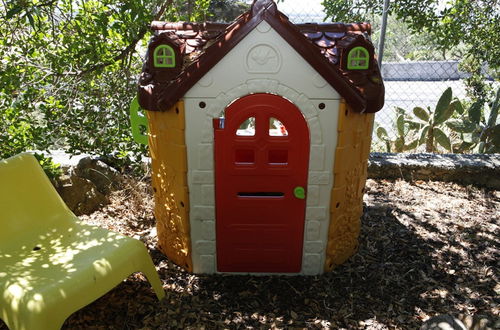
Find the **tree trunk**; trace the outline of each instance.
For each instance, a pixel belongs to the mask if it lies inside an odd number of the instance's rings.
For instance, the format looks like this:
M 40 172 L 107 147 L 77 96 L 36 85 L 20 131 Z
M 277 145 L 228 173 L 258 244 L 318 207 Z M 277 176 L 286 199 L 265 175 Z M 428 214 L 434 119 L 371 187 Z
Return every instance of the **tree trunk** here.
M 427 133 L 426 144 L 426 152 L 434 152 L 434 141 L 433 126 L 430 126 Z
M 193 2 L 193 0 L 188 0 L 187 3 L 187 14 L 189 21 L 192 21 Z

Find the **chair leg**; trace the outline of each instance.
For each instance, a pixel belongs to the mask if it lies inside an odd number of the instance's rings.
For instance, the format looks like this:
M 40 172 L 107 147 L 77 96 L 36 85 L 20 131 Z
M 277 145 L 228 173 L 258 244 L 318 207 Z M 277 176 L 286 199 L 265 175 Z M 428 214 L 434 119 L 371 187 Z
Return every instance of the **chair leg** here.
M 148 255 L 143 258 L 143 264 L 140 270 L 146 277 L 155 292 L 156 296 L 157 296 L 158 300 L 162 300 L 165 296 L 165 292 L 162 286 L 162 283 L 157 272 L 148 252 L 145 253 Z

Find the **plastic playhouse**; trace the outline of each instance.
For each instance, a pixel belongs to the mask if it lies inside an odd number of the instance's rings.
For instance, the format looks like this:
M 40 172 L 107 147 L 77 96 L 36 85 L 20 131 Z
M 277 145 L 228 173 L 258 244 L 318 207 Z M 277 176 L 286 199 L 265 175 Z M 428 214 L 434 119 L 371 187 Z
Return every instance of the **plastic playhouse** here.
M 149 125 L 149 146 L 152 159 L 155 208 L 160 249 L 172 260 L 186 269 L 198 273 L 230 272 L 241 273 L 285 273 L 313 275 L 329 271 L 352 255 L 356 251 L 374 113 L 384 105 L 384 86 L 369 36 L 371 31 L 370 24 L 293 24 L 280 12 L 272 0 L 255 0 L 250 9 L 230 24 L 214 23 L 178 23 L 152 22 L 154 35 L 151 39 L 139 83 L 138 100 L 141 108 L 145 109 Z

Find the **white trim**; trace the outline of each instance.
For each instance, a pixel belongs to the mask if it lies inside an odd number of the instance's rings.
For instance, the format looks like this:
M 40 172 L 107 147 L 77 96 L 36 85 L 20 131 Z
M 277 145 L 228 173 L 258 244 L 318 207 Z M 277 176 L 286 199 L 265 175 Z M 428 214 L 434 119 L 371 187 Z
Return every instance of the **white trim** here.
M 334 149 L 337 141 L 337 127 L 339 104 L 339 94 L 328 84 L 324 83 L 311 66 L 271 28 L 267 28 L 265 21 L 263 27 L 254 30 L 205 75 L 201 83 L 196 84 L 185 96 L 186 126 L 186 142 L 188 153 L 188 181 L 191 209 L 190 216 L 193 268 L 195 273 L 216 273 L 215 232 L 215 213 L 213 147 L 213 129 L 212 119 L 219 117 L 226 107 L 239 98 L 253 93 L 270 93 L 284 97 L 297 106 L 303 115 L 309 127 L 311 141 L 308 180 L 308 192 L 304 235 L 302 269 L 300 274 L 314 275 L 323 273 L 328 235 L 330 204 L 330 196 L 333 184 Z M 249 51 L 256 45 L 273 45 L 273 49 L 281 54 L 278 72 L 273 73 L 257 73 L 246 70 L 245 62 Z M 318 109 L 321 102 L 326 106 L 323 110 Z M 202 101 L 207 105 L 203 109 L 199 106 Z

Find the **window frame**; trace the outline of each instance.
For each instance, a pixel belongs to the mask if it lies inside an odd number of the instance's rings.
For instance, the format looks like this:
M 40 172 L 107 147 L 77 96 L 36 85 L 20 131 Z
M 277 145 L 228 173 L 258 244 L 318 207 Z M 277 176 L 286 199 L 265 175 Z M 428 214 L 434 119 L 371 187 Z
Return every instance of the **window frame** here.
M 364 47 L 360 46 L 358 46 L 351 49 L 348 54 L 347 63 L 347 69 L 350 70 L 364 70 L 369 68 L 369 59 L 370 59 L 368 50 Z M 362 61 L 363 59 L 366 63 L 363 65 L 359 65 L 359 61 Z M 356 65 L 352 65 L 352 61 L 356 61 Z M 362 55 L 361 57 L 359 52 L 361 51 Z
M 171 46 L 163 44 L 162 44 L 155 47 L 153 55 L 153 63 L 155 68 L 172 68 L 176 67 L 176 54 L 174 50 Z M 167 54 L 166 55 L 162 55 L 158 54 L 161 50 L 165 50 L 163 49 L 167 50 Z M 168 59 L 169 59 L 173 60 L 171 64 L 166 63 Z M 159 63 L 159 59 L 163 59 L 165 63 Z

